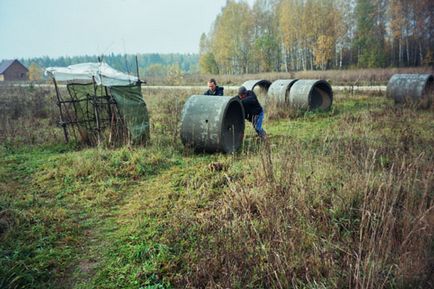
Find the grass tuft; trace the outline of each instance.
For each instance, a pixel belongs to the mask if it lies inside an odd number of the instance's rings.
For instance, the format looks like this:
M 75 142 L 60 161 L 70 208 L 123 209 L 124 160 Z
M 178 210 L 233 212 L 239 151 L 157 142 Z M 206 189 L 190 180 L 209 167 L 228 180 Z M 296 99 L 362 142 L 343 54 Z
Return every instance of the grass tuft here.
M 33 122 L 41 127 L 17 128 L 18 121 L 7 124 L 7 135 L 0 142 L 0 288 L 361 288 L 429 288 L 433 286 L 434 182 L 434 113 L 410 107 L 398 107 L 382 96 L 337 94 L 331 111 L 300 111 L 276 112 L 270 107 L 264 125 L 269 137 L 265 143 L 257 139 L 253 128 L 248 122 L 241 151 L 233 155 L 215 154 L 194 154 L 184 149 L 179 140 L 179 122 L 182 105 L 188 96 L 200 92 L 148 88 L 144 94 L 149 108 L 151 121 L 151 142 L 147 147 L 89 148 L 62 144 L 62 134 L 48 122 Z M 37 116 L 27 113 L 16 118 L 32 123 L 33 118 L 51 119 L 51 114 Z M 28 141 L 29 133 L 35 136 L 35 142 Z M 46 138 L 56 134 L 59 138 Z

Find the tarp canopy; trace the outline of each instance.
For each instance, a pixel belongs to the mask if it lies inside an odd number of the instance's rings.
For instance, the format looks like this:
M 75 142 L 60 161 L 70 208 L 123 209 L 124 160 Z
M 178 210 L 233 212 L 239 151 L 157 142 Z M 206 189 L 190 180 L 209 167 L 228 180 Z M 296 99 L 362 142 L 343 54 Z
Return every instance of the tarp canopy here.
M 145 144 L 149 139 L 149 119 L 146 104 L 141 93 L 141 86 L 135 84 L 131 85 L 113 86 L 109 87 L 109 95 L 106 90 L 100 86 L 96 86 L 92 83 L 83 84 L 75 83 L 68 83 L 67 89 L 73 103 L 73 110 L 75 114 L 75 120 L 82 141 L 91 144 L 97 143 L 99 130 L 103 135 L 106 128 L 111 128 L 111 133 L 117 134 L 117 129 L 115 120 L 117 119 L 112 113 L 114 112 L 111 106 L 110 96 L 114 98 L 117 111 L 128 129 L 129 139 L 133 144 Z M 111 139 L 117 137 L 112 135 Z
M 58 90 L 56 91 L 60 108 L 62 124 L 69 124 L 73 129 L 78 128 L 80 140 L 89 144 L 99 144 L 106 139 L 110 143 L 122 143 L 145 144 L 149 139 L 149 120 L 147 108 L 141 90 L 141 83 L 137 77 L 128 75 L 114 69 L 103 63 L 85 63 L 77 64 L 66 67 L 50 67 L 46 69 L 46 74 L 56 80 L 67 81 L 67 89 L 70 99 L 63 100 Z M 62 119 L 62 109 L 67 112 L 68 120 Z
M 46 74 L 60 81 L 71 81 L 75 80 L 82 81 L 90 81 L 94 78 L 96 83 L 99 85 L 110 86 L 114 86 L 129 85 L 138 81 L 138 78 L 121 72 L 114 69 L 107 64 L 103 62 L 99 63 L 83 63 L 79 64 L 71 65 L 67 67 L 50 67 L 46 68 Z
M 110 92 L 116 101 L 117 108 L 118 108 L 127 124 L 128 130 L 131 136 L 132 144 L 145 143 L 149 138 L 150 131 L 148 111 L 141 92 L 141 87 L 136 85 L 131 85 L 129 86 L 116 86 L 110 87 Z

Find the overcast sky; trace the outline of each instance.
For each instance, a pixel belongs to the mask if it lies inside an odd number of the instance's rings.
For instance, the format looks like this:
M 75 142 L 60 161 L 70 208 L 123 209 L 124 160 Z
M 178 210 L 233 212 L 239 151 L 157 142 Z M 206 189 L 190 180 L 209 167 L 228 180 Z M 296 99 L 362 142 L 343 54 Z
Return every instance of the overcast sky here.
M 92 55 L 107 54 L 111 52 L 118 53 L 198 53 L 200 34 L 208 33 L 215 18 L 225 4 L 227 0 L 0 0 L 0 59 L 25 58 L 43 56 L 57 57 L 61 56 Z M 248 4 L 253 5 L 254 0 L 247 0 Z

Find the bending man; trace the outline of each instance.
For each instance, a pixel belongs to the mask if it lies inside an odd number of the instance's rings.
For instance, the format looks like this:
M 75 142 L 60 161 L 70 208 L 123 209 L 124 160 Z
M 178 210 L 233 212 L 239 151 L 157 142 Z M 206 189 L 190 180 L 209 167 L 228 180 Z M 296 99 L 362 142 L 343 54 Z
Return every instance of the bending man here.
M 262 107 L 259 102 L 256 95 L 253 91 L 247 89 L 243 86 L 241 86 L 238 91 L 238 95 L 243 105 L 245 113 L 245 119 L 249 120 L 253 125 L 259 137 L 264 140 L 266 139 L 266 131 L 262 128 L 262 124 L 264 116 L 264 112 Z

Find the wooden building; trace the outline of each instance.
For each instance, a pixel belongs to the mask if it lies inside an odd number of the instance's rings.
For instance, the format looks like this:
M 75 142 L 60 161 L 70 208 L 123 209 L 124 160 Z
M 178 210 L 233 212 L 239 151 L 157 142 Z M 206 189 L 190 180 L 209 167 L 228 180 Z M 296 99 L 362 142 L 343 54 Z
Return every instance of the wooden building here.
M 17 81 L 28 80 L 28 69 L 16 59 L 14 60 L 4 60 L 4 61 L 0 63 L 0 81 Z

